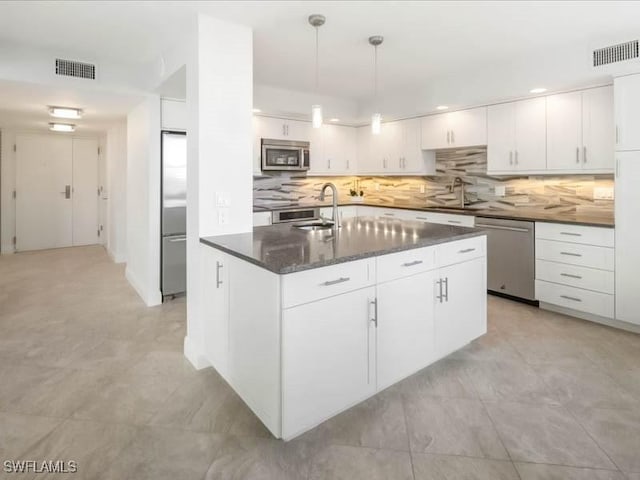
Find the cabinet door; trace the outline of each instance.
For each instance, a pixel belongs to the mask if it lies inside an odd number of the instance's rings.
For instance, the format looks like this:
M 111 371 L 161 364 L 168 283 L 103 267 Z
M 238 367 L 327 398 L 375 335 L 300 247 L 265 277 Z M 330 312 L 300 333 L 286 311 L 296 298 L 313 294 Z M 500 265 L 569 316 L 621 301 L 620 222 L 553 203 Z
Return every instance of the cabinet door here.
M 640 271 L 640 222 L 638 218 L 638 207 L 640 200 L 640 151 L 633 152 L 621 152 L 616 154 L 616 160 L 617 164 L 615 180 L 615 278 L 615 300 L 616 304 L 615 313 L 616 319 L 630 323 L 640 324 L 640 310 L 638 306 L 638 271 Z
M 261 174 L 261 140 L 264 136 L 264 130 L 263 125 L 265 117 L 261 117 L 254 115 L 252 123 L 253 123 L 253 168 L 254 174 Z
M 375 356 L 376 328 L 372 320 L 374 311 L 371 304 L 375 297 L 375 287 L 371 287 L 283 310 L 282 341 L 283 426 L 283 438 L 288 438 L 317 424 L 351 405 L 368 397 L 376 391 L 375 374 Z
M 357 148 L 357 173 L 369 173 L 371 170 L 371 129 L 367 126 L 356 128 Z
M 390 174 L 395 173 L 402 174 L 404 170 L 403 167 L 403 135 L 401 122 L 391 122 L 383 124 L 381 134 L 385 160 L 383 167 Z
M 636 74 L 620 77 L 614 79 L 614 99 L 616 151 L 627 151 L 640 150 L 640 114 L 640 74 Z
M 421 119 L 421 127 L 422 131 L 421 138 L 423 150 L 433 150 L 451 147 L 449 133 L 449 125 L 448 114 L 440 114 L 436 115 L 431 115 Z
M 314 130 L 309 122 L 298 121 L 290 120 L 286 120 L 285 123 L 286 139 L 294 141 L 310 141 L 311 135 L 311 130 Z
M 487 108 L 485 107 L 470 109 L 458 111 L 447 114 L 450 133 L 450 146 L 463 147 L 485 145 L 487 144 Z
M 326 163 L 324 151 L 324 141 L 322 128 L 318 129 L 310 128 L 309 131 L 310 153 L 310 168 L 308 172 L 309 175 L 318 174 L 326 174 Z
M 582 170 L 582 92 L 572 92 L 563 94 L 551 95 L 546 98 L 546 124 L 547 160 L 546 169 L 551 170 Z
M 337 175 L 341 175 L 351 173 L 355 171 L 356 159 L 356 133 L 355 128 L 335 125 L 323 125 L 322 129 L 323 131 L 322 135 L 324 148 L 324 161 L 320 162 L 324 171 L 328 174 Z
M 356 129 L 353 127 L 341 126 L 339 127 L 341 134 L 341 140 L 343 156 L 343 173 L 348 174 L 355 174 L 357 170 L 357 142 Z
M 435 174 L 435 154 L 432 152 L 423 152 L 421 144 L 421 126 L 420 119 L 410 119 L 402 122 L 402 152 L 404 171 L 408 173 Z
M 421 369 L 428 365 L 434 359 L 434 271 L 415 275 L 377 285 L 378 318 L 377 327 L 377 379 L 378 389 L 383 389 Z
M 583 115 L 582 119 L 583 135 L 582 166 L 584 170 L 613 171 L 615 162 L 614 155 L 615 147 L 614 143 L 615 139 L 614 126 L 613 97 L 612 87 L 604 87 L 583 91 Z
M 514 162 L 517 170 L 522 171 L 542 171 L 546 169 L 546 101 L 544 97 L 515 102 L 515 147 Z
M 435 344 L 436 354 L 438 358 L 442 357 L 460 348 L 474 339 L 486 333 L 486 314 L 487 310 L 486 299 L 487 294 L 486 283 L 486 258 L 480 258 L 439 269 L 438 278 L 434 281 L 435 295 Z
M 515 144 L 514 140 L 515 134 L 515 102 L 489 106 L 488 111 L 487 168 L 488 172 L 507 172 L 515 170 L 514 157 Z
M 285 120 L 276 118 L 268 117 L 258 117 L 254 116 L 254 118 L 260 118 L 260 123 L 261 137 L 269 139 L 288 139 L 286 132 L 287 132 L 287 123 Z
M 217 249 L 201 246 L 200 251 L 202 258 L 201 272 L 207 273 L 202 275 L 201 296 L 203 304 L 202 309 L 202 317 L 206 320 L 203 324 L 203 336 L 208 339 L 204 344 L 207 358 L 218 372 L 224 377 L 228 378 L 229 322 L 230 311 L 229 306 L 229 273 L 231 266 L 230 257 Z

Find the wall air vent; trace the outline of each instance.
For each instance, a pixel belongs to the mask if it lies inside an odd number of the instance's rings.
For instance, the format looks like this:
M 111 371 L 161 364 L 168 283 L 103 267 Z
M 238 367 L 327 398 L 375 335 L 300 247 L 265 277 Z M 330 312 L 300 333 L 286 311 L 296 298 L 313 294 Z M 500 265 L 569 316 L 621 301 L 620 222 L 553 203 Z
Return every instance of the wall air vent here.
M 95 80 L 96 76 L 96 66 L 93 64 L 70 60 L 55 58 L 55 74 L 58 75 Z
M 639 58 L 639 39 L 631 41 L 593 50 L 593 66 L 595 67 Z

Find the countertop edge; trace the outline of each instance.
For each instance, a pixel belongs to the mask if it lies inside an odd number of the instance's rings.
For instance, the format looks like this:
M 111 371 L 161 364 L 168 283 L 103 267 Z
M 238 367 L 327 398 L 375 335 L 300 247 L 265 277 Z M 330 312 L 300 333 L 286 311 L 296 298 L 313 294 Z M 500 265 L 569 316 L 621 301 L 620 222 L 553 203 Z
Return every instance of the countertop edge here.
M 378 250 L 340 258 L 307 264 L 290 266 L 280 269 L 272 269 L 262 262 L 250 256 L 245 255 L 235 250 L 220 244 L 213 241 L 214 237 L 200 237 L 200 243 L 219 250 L 253 264 L 266 270 L 278 275 L 283 275 L 355 261 L 367 258 L 380 256 L 414 249 L 427 247 L 480 236 L 487 235 L 486 231 L 479 228 L 475 231 L 462 233 L 451 237 L 440 239 L 428 239 L 422 242 L 418 243 L 397 246 L 382 250 Z

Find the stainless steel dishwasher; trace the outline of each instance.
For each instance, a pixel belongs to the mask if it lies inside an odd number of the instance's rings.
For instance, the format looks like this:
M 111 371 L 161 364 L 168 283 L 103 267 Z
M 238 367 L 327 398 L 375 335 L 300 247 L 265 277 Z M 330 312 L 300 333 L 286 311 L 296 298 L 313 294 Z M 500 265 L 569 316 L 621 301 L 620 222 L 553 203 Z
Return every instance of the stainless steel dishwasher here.
M 501 294 L 519 298 L 531 302 L 535 301 L 535 222 L 493 218 L 477 217 L 475 227 L 487 230 L 487 274 L 488 290 Z

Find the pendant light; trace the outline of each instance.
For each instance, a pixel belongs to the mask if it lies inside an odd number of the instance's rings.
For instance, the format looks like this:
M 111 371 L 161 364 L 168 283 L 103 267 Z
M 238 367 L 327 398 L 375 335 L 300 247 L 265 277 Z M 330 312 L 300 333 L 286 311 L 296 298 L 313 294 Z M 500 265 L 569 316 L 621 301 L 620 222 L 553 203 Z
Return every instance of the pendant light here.
M 315 92 L 316 96 L 319 96 L 319 51 L 318 47 L 319 43 L 319 27 L 323 25 L 326 20 L 325 16 L 318 14 L 313 14 L 308 17 L 308 21 L 315 29 L 316 38 L 315 53 Z M 323 122 L 322 107 L 320 104 L 312 105 L 312 124 L 313 128 L 320 128 Z
M 367 39 L 371 45 L 374 46 L 374 105 L 376 112 L 372 114 L 371 124 L 372 134 L 379 135 L 381 131 L 381 115 L 378 111 L 378 79 L 377 56 L 377 47 L 383 43 L 384 37 L 380 35 L 372 36 Z

